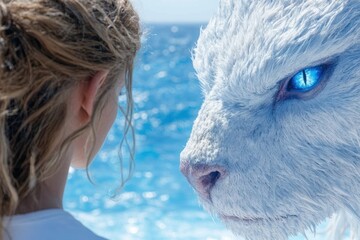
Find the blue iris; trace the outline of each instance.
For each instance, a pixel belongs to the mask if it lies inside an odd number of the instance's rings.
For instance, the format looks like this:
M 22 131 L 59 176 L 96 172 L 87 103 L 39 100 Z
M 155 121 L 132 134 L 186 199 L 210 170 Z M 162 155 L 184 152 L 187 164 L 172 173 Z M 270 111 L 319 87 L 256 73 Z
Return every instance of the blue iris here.
M 297 73 L 291 78 L 288 86 L 288 90 L 305 91 L 309 91 L 316 87 L 320 82 L 322 74 L 323 74 L 323 68 L 322 66 L 319 66 L 315 67 L 305 68 Z

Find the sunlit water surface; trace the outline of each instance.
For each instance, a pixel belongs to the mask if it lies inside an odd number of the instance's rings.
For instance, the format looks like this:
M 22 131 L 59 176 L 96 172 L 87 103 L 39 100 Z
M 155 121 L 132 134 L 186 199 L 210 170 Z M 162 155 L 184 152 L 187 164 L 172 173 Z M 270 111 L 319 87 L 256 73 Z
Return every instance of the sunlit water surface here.
M 98 234 L 111 239 L 232 239 L 230 233 L 199 206 L 196 195 L 179 171 L 179 155 L 189 136 L 192 125 L 202 100 L 201 92 L 191 62 L 191 51 L 198 36 L 200 25 L 159 25 L 155 26 L 145 26 L 145 40 L 136 64 L 134 76 L 135 119 L 137 148 L 136 155 L 136 168 L 132 178 L 115 200 L 111 198 L 111 194 L 120 182 L 118 148 L 123 131 L 123 117 L 119 113 L 114 125 L 109 134 L 103 147 L 91 166 L 89 170 L 95 185 L 91 184 L 87 179 L 86 172 L 78 170 L 71 170 L 64 200 L 65 208 L 71 212 L 85 224 Z

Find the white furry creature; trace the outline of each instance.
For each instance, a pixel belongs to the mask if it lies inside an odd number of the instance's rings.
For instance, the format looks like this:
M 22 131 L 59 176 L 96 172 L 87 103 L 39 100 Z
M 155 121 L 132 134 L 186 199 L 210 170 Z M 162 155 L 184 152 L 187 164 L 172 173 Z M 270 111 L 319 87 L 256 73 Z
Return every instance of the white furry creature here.
M 315 231 L 316 226 L 331 215 L 339 228 L 333 228 L 332 237 L 338 240 L 344 239 L 340 230 L 344 227 L 352 228 L 353 239 L 359 239 L 360 205 L 360 0 L 221 0 L 218 12 L 201 34 L 194 52 L 194 65 L 203 88 L 204 102 L 192 130 L 191 136 L 181 156 L 181 170 L 196 190 L 204 207 L 225 222 L 235 233 L 248 239 L 265 240 L 282 240 L 307 230 Z

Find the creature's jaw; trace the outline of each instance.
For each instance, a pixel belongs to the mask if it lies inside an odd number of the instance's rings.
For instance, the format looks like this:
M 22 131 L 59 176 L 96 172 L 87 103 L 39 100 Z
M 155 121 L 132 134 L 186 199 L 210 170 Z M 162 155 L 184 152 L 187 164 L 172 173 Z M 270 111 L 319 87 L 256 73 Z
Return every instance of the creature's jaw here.
M 274 224 L 283 223 L 291 219 L 294 220 L 294 219 L 298 219 L 300 217 L 297 215 L 289 215 L 277 216 L 257 217 L 241 217 L 225 215 L 219 215 L 219 218 L 223 220 L 225 222 L 236 222 L 245 226 L 252 226 L 263 225 L 267 222 L 276 223 Z
M 305 211 L 299 207 L 294 206 L 284 202 L 279 205 L 282 206 L 278 209 L 265 209 L 260 207 L 246 208 L 239 206 L 240 202 L 238 203 L 237 208 L 229 208 L 230 205 L 224 202 L 219 203 L 219 199 L 214 197 L 213 202 L 204 201 L 201 197 L 199 199 L 204 208 L 212 215 L 217 218 L 230 230 L 235 234 L 247 240 L 266 240 L 270 239 L 283 240 L 287 240 L 292 236 L 314 236 L 318 231 L 317 226 L 324 221 L 334 213 L 334 209 L 326 209 L 322 211 L 317 211 L 314 215 L 310 215 Z M 325 228 L 320 230 L 326 232 Z M 232 206 L 236 205 L 234 202 Z
M 238 234 L 246 239 L 253 240 L 269 240 L 267 239 L 287 240 L 289 236 L 293 236 L 297 235 L 298 231 L 296 226 L 302 225 L 302 219 L 297 215 L 270 216 L 264 217 L 242 217 L 223 215 L 218 215 L 224 224 L 236 234 Z

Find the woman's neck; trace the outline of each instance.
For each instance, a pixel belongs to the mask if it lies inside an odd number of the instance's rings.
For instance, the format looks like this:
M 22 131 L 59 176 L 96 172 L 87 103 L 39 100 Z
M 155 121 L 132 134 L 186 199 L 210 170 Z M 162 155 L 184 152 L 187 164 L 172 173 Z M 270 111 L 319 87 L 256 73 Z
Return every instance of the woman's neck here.
M 62 201 L 67 178 L 71 160 L 64 160 L 59 168 L 58 168 L 56 173 L 42 182 L 38 183 L 33 193 L 24 199 L 20 200 L 18 207 L 15 212 L 15 214 L 22 214 L 44 210 L 46 209 L 63 208 Z
M 62 194 L 56 193 L 50 192 L 52 191 L 48 191 L 43 187 L 39 187 L 40 191 L 35 191 L 38 193 L 34 193 L 25 198 L 26 199 L 21 200 L 16 210 L 15 214 L 24 214 L 32 212 L 35 212 L 48 209 L 60 208 L 61 210 L 62 206 Z

